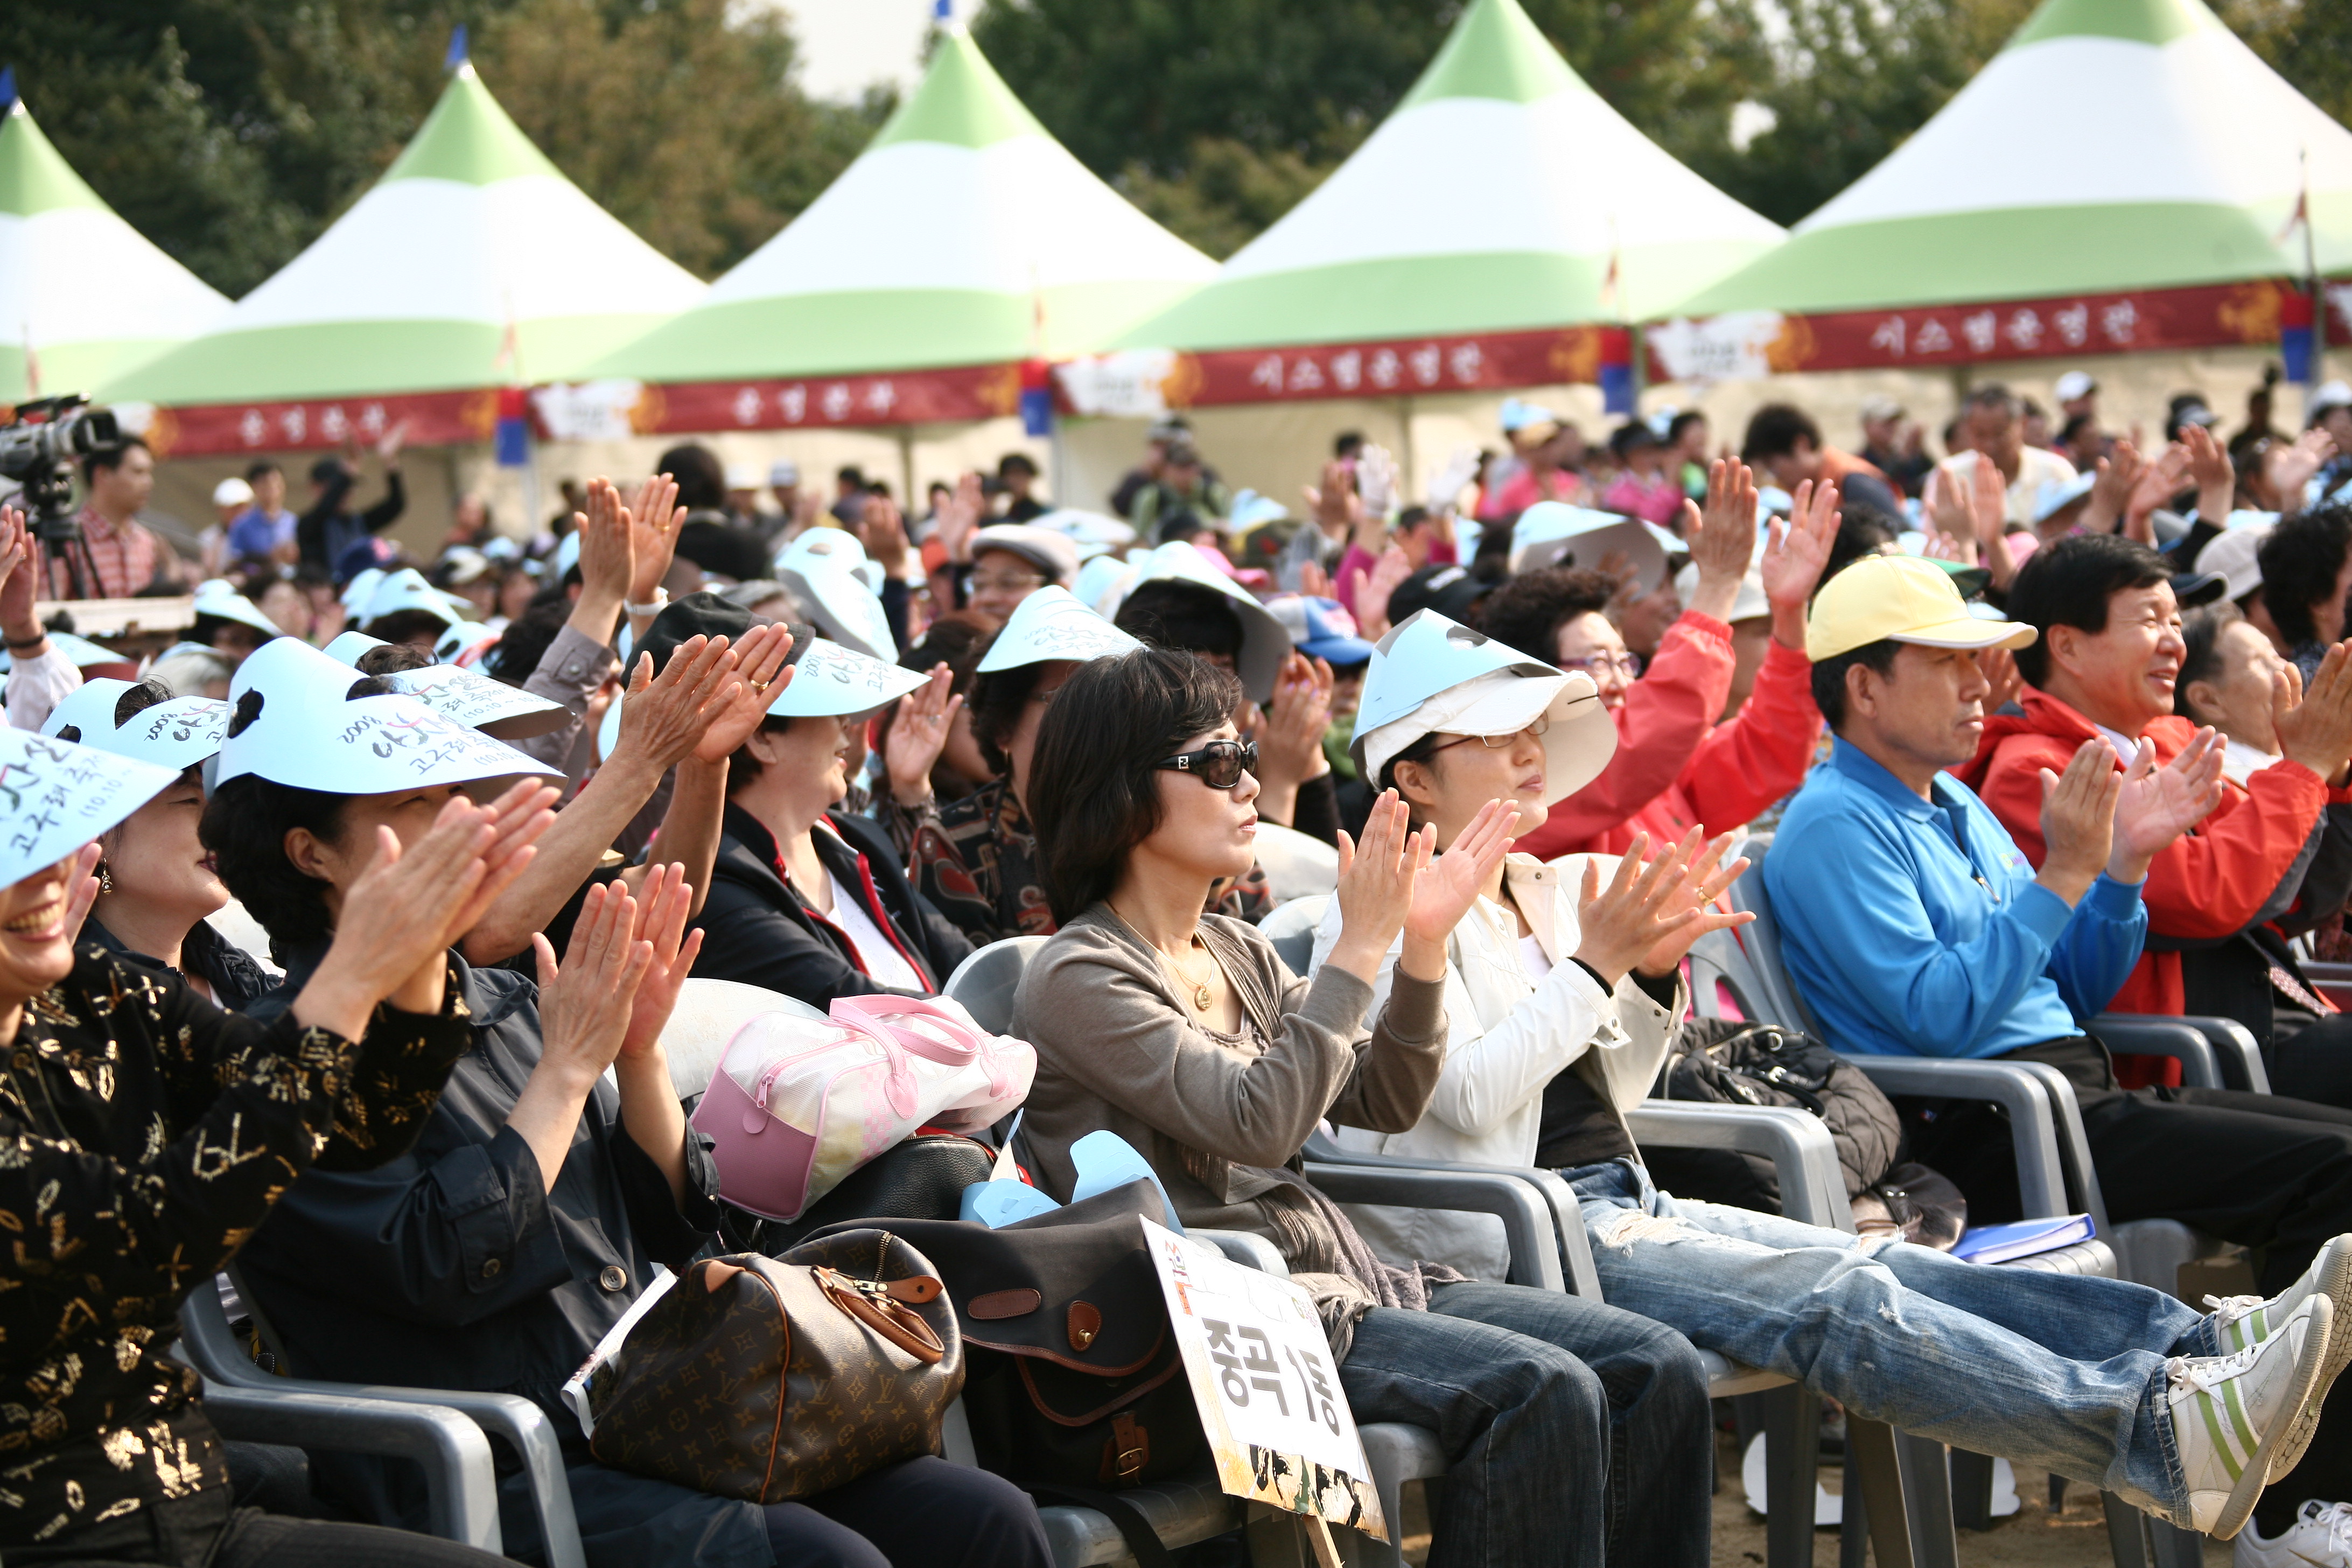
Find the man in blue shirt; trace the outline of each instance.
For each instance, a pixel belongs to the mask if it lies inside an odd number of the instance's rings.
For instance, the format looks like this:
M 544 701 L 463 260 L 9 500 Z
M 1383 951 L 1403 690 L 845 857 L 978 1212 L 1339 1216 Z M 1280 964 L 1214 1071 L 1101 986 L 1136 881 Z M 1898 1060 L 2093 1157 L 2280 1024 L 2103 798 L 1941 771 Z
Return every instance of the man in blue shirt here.
M 1973 616 L 1944 571 L 1924 561 L 1895 556 L 1864 558 L 1822 586 L 1808 619 L 1814 696 L 1836 742 L 1788 809 L 1763 869 L 1790 976 L 1832 1045 L 1846 1052 L 2039 1060 L 2055 1066 L 2073 1081 L 2111 1221 L 2166 1216 L 2264 1252 L 2263 1289 L 2288 1289 L 2326 1244 L 2352 1226 L 2352 1113 L 2282 1097 L 2200 1089 L 2117 1090 L 2102 1045 L 2082 1026 L 2107 1004 L 2137 962 L 2147 925 L 2138 889 L 2152 857 L 2210 810 L 2221 795 L 2220 752 L 2207 731 L 2162 770 L 2146 742 L 2123 773 L 2104 739 L 2084 742 L 2061 777 L 2043 772 L 2046 858 L 2038 875 L 1978 796 L 1943 772 L 1974 755 L 1990 689 L 1977 651 L 2030 642 L 2032 627 Z M 1914 1129 L 1916 1156 L 1958 1182 L 1979 1220 L 2014 1217 L 2017 1189 L 2004 1125 L 1988 1109 L 1964 1103 Z M 2323 1421 L 2303 1466 L 2263 1504 L 2260 1528 L 2287 1529 L 2297 1499 L 2352 1500 L 2352 1414 Z M 2248 1297 L 2221 1310 L 2237 1335 L 2256 1321 Z M 2352 1355 L 2352 1324 L 2337 1351 Z

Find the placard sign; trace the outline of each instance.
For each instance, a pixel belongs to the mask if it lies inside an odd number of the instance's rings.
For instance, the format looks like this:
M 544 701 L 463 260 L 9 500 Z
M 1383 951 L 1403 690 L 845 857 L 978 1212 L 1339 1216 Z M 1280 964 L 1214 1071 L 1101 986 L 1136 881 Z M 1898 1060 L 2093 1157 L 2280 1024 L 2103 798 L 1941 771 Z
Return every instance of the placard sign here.
M 1296 1284 L 1229 1261 L 1211 1245 L 1181 1237 L 1139 1215 L 1158 1273 L 1193 1396 L 1216 1462 L 1220 1489 L 1233 1495 L 1357 1529 L 1384 1542 L 1390 1538 L 1361 1443 L 1341 1389 L 1320 1321 L 1307 1292 Z

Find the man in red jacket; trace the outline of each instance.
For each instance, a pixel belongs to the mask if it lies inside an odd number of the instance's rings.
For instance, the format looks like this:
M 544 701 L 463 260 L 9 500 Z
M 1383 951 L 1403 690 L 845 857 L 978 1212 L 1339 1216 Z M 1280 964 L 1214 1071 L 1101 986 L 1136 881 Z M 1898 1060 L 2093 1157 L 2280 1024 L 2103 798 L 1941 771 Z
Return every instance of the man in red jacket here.
M 2043 635 L 2016 655 L 2022 710 L 1990 716 L 1975 758 L 1958 774 L 1976 789 L 2037 866 L 2044 849 L 2039 830 L 2043 769 L 2057 771 L 2085 740 L 2103 735 L 2121 758 L 2143 742 L 2152 745 L 2158 763 L 2170 761 L 2196 732 L 2189 721 L 2174 715 L 2173 689 L 2185 652 L 2168 563 L 2145 547 L 2111 534 L 2072 535 L 2041 550 L 2020 572 L 2009 598 L 2009 614 Z M 2240 935 L 2292 905 L 2324 805 L 2339 799 L 2352 750 L 2352 644 L 2332 649 L 2305 694 L 2283 673 L 2277 696 L 2277 741 L 2284 760 L 2225 786 L 2224 800 L 2200 825 L 2155 858 L 2145 889 L 2150 928 L 2147 949 L 2111 1005 L 2116 1011 L 2163 1014 L 2217 1011 L 2221 991 L 2209 982 L 2189 996 L 2182 950 L 2191 950 L 2189 981 L 2212 973 L 2243 948 L 2261 984 L 2270 964 Z M 2259 1006 L 2228 1009 L 2267 1044 L 2272 1024 L 2265 988 Z M 2295 1086 L 2273 1080 L 2273 1089 L 2291 1096 Z
M 1653 844 L 1677 841 L 1695 825 L 1713 836 L 1743 825 L 1798 787 L 1813 760 L 1821 719 L 1810 692 L 1811 665 L 1804 653 L 1806 607 L 1839 531 L 1838 492 L 1834 485 L 1800 486 L 1792 521 L 1778 525 L 1757 566 L 1771 609 L 1772 639 L 1747 702 L 1735 719 L 1718 725 L 1737 662 L 1728 618 L 1754 553 L 1757 491 L 1750 471 L 1741 463 L 1713 464 L 1706 510 L 1686 504 L 1685 533 L 1698 574 L 1697 587 L 1640 677 L 1604 612 L 1614 585 L 1600 572 L 1548 569 L 1517 576 L 1491 595 L 1480 616 L 1480 629 L 1507 645 L 1591 676 L 1620 731 L 1618 750 L 1600 777 L 1553 806 L 1545 824 L 1517 840 L 1516 848 L 1545 859 L 1573 852 L 1621 853 L 1644 831 Z

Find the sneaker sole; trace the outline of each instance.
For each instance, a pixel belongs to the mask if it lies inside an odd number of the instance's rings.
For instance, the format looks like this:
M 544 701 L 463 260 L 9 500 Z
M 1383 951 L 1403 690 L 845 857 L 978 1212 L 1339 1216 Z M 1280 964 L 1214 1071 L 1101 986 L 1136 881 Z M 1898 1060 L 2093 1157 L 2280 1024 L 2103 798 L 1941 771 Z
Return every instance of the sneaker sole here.
M 2274 1482 L 2291 1473 L 2302 1460 L 2315 1432 L 2324 1402 L 2332 1384 L 2352 1361 L 2352 1316 L 2348 1316 L 2342 1332 L 2331 1329 L 2328 1351 L 2317 1386 L 2301 1409 L 2272 1463 L 2270 1479 Z M 2352 1236 L 2338 1236 L 2326 1244 L 2316 1260 L 2317 1277 L 2312 1295 L 2326 1295 L 2337 1316 L 2352 1313 Z
M 2209 1532 L 2215 1540 L 2229 1541 L 2240 1531 L 2269 1481 L 2273 1459 L 2281 1452 L 2292 1429 L 2301 1418 L 2301 1407 L 2313 1399 L 2332 1347 L 2333 1300 L 2315 1292 L 2310 1300 L 2312 1310 L 2304 1344 L 2295 1365 L 2295 1387 L 2291 1395 L 2295 1416 L 2275 1424 L 2264 1435 L 2224 1502 Z

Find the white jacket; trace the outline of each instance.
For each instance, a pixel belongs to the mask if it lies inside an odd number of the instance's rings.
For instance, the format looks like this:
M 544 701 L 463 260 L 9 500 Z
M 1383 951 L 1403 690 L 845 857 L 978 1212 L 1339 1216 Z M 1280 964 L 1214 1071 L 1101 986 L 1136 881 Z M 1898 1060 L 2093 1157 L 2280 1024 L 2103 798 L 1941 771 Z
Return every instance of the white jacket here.
M 1444 1005 L 1448 1026 L 1445 1062 L 1428 1109 L 1412 1130 L 1393 1135 L 1340 1127 L 1338 1142 L 1354 1151 L 1475 1163 L 1528 1166 L 1537 1152 L 1544 1089 L 1561 1070 L 1578 1070 L 1620 1116 L 1647 1096 L 1688 999 L 1680 994 L 1672 1011 L 1658 1006 L 1628 975 L 1611 993 L 1569 956 L 1580 943 L 1575 895 L 1588 858 L 1611 875 L 1616 857 L 1567 857 L 1556 867 L 1514 853 L 1505 867 L 1507 885 L 1553 966 L 1541 982 L 1531 978 L 1522 959 L 1517 921 L 1508 906 L 1481 898 L 1449 939 Z M 1403 1267 L 1420 1259 L 1448 1264 L 1475 1278 L 1501 1280 L 1509 1258 L 1499 1219 L 1444 1211 L 1346 1205 L 1360 1230 L 1379 1255 Z M 1311 967 L 1320 965 L 1338 939 L 1340 911 L 1334 898 L 1318 933 Z M 1386 954 L 1375 984 L 1374 1012 L 1384 1003 L 1402 937 Z

